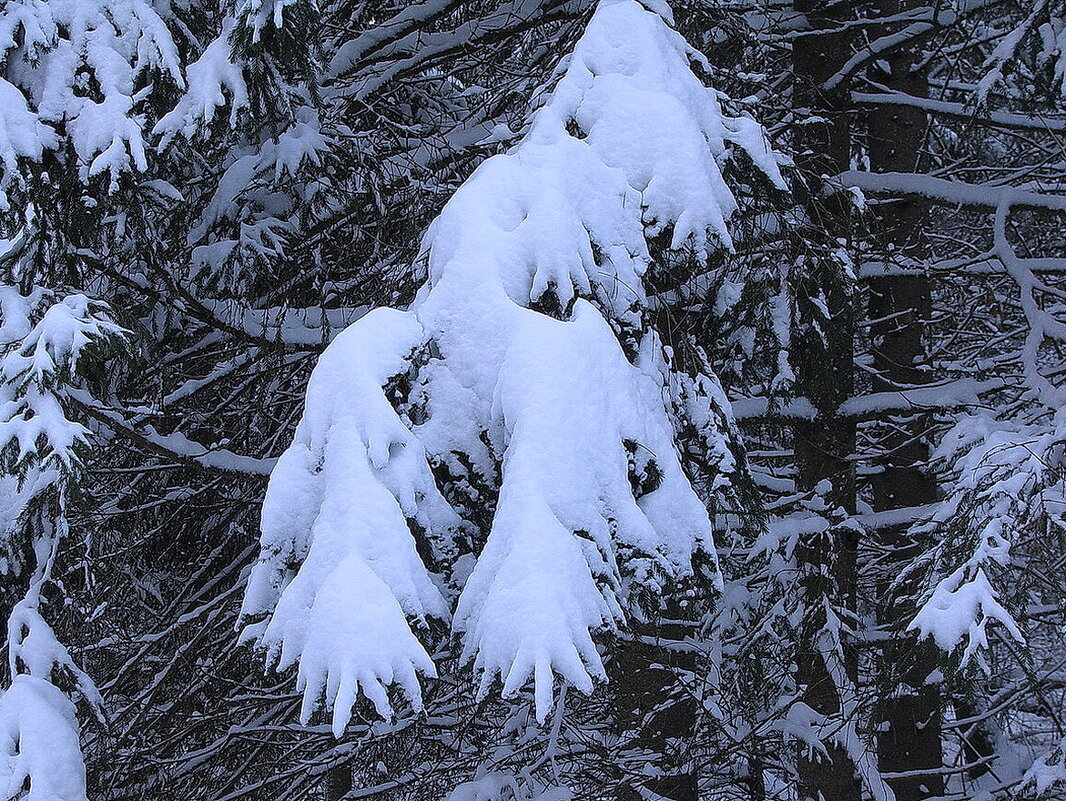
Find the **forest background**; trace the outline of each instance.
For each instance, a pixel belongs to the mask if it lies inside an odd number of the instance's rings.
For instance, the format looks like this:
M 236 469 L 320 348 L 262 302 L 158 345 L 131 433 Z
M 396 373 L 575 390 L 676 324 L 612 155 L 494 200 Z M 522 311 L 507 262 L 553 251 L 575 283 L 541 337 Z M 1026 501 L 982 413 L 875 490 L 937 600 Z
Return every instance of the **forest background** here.
M 1056 798 L 1066 791 L 1066 353 L 1066 149 L 1066 7 L 1059 0 L 707 1 L 565 0 L 9 0 L 0 6 L 0 257 L 2 314 L 0 616 L 9 621 L 0 711 L 0 796 L 38 801 L 153 798 L 236 799 L 810 799 Z M 482 694 L 460 639 L 432 619 L 416 632 L 439 677 L 404 695 L 379 671 L 345 706 L 293 667 L 264 671 L 262 621 L 281 614 L 245 588 L 272 556 L 266 480 L 316 403 L 307 383 L 327 346 L 373 308 L 432 308 L 419 289 L 435 283 L 433 221 L 490 157 L 521 151 L 565 96 L 570 68 L 599 41 L 595 19 L 614 5 L 642 15 L 621 48 L 667 36 L 664 93 L 692 79 L 716 90 L 686 108 L 726 133 L 683 151 L 679 131 L 639 113 L 617 130 L 627 164 L 648 153 L 721 181 L 714 220 L 699 225 L 645 195 L 631 308 L 612 307 L 593 276 L 567 296 L 557 274 L 525 298 L 529 311 L 565 322 L 586 299 L 625 347 L 661 360 L 678 463 L 708 511 L 714 540 L 691 539 L 692 575 L 664 577 L 609 624 L 577 626 L 597 649 L 544 695 L 542 678 Z M 430 555 L 421 516 L 407 515 L 420 558 L 455 585 L 471 574 L 503 497 L 498 467 L 478 468 L 475 444 L 428 465 L 465 538 L 456 552 Z M 376 385 L 413 431 L 420 369 L 447 358 L 430 349 L 401 361 Z M 632 496 L 639 502 L 677 477 L 626 438 Z M 648 555 L 607 549 L 626 575 L 602 597 L 621 599 Z M 566 261 L 570 233 L 562 217 L 540 231 Z M 572 139 L 607 148 L 576 116 L 561 121 Z M 554 440 L 567 482 L 581 470 Z M 698 395 L 708 411 L 701 419 L 678 409 Z M 494 432 L 473 432 L 494 459 Z M 300 572 L 298 546 L 281 568 Z M 646 60 L 629 77 L 659 74 Z

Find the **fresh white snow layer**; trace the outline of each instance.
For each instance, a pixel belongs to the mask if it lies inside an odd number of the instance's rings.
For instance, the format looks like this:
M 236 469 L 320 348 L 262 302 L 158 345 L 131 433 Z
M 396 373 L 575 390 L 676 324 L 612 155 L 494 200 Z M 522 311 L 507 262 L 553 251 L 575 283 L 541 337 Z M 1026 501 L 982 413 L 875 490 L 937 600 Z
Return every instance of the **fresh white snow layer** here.
M 384 716 L 392 711 L 385 689 L 397 683 L 417 709 L 421 702 L 416 673 L 432 676 L 435 668 L 415 635 L 426 618 L 449 619 L 449 606 L 417 552 L 411 525 L 422 532 L 446 568 L 468 526 L 438 492 L 430 465 L 465 483 L 477 503 L 496 503 L 490 531 L 471 571 L 456 569 L 449 578 L 459 593 L 451 626 L 481 678 L 482 695 L 499 679 L 506 697 L 533 685 L 536 716 L 545 719 L 559 678 L 588 693 L 605 674 L 593 635 L 623 625 L 637 593 L 656 598 L 666 583 L 690 576 L 695 550 L 711 551 L 711 520 L 682 469 L 675 438 L 681 415 L 701 430 L 713 428 L 712 401 L 725 401 L 713 378 L 680 385 L 671 375 L 666 352 L 646 323 L 643 276 L 650 263 L 648 239 L 667 231 L 674 248 L 731 247 L 725 222 L 737 205 L 720 172 L 733 147 L 742 149 L 781 186 L 776 159 L 753 120 L 724 117 L 717 94 L 695 78 L 689 63 L 696 56 L 660 16 L 633 0 L 603 0 L 519 145 L 484 162 L 452 198 L 423 240 L 429 278 L 409 311 L 378 310 L 361 319 L 330 345 L 311 378 L 303 422 L 272 475 L 263 512 L 262 558 L 252 572 L 244 607 L 248 631 L 281 667 L 299 662 L 305 720 L 322 696 L 334 710 L 334 732 L 341 734 L 360 688 Z M 658 475 L 654 488 L 637 493 L 629 478 L 634 463 Z M 397 403 L 391 378 L 409 381 L 409 398 Z

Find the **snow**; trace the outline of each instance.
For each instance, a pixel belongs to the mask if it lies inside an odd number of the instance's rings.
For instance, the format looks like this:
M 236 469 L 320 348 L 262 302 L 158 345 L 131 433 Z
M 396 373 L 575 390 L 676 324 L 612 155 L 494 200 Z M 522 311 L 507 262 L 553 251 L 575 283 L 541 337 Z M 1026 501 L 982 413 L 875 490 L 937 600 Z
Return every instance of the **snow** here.
M 866 105 L 880 105 L 903 106 L 918 108 L 934 113 L 968 119 L 974 116 L 974 109 L 962 103 L 951 102 L 933 98 L 917 97 L 902 92 L 890 91 L 881 91 L 876 93 L 852 92 L 851 97 L 855 103 Z M 991 122 L 1005 127 L 1059 132 L 1066 131 L 1066 120 L 1052 118 L 1042 115 L 1038 117 L 1021 114 L 986 109 L 981 112 L 983 117 Z
M 0 348 L 4 349 L 0 363 L 0 450 L 17 445 L 16 459 L 21 462 L 32 454 L 52 456 L 67 468 L 73 463 L 75 445 L 83 442 L 88 432 L 82 425 L 67 419 L 56 386 L 59 373 L 72 370 L 85 346 L 94 340 L 122 333 L 121 329 L 102 316 L 103 306 L 79 294 L 72 294 L 53 304 L 40 292 L 27 297 L 11 286 L 0 286 L 0 308 L 4 320 L 0 332 Z M 40 318 L 34 323 L 31 319 L 39 314 Z
M 392 712 L 383 688 L 398 680 L 417 707 L 421 697 L 414 671 L 435 675 L 433 664 L 408 625 L 405 615 L 421 622 L 430 616 L 446 618 L 449 610 L 416 551 L 406 519 L 415 519 L 428 531 L 440 535 L 458 520 L 436 490 L 423 448 L 393 409 L 381 388 L 390 377 L 405 370 L 405 357 L 422 342 L 422 329 L 411 314 L 381 308 L 367 315 L 340 335 L 322 357 L 309 382 L 306 409 L 294 441 L 272 472 L 263 510 L 262 558 L 252 572 L 242 611 L 252 617 L 274 610 L 267 624 L 250 630 L 268 650 L 269 661 L 283 668 L 300 661 L 299 684 L 305 690 L 304 719 L 308 717 L 323 690 L 335 710 L 334 729 L 340 736 L 360 687 L 387 718 Z
M 39 585 L 35 584 L 27 595 L 14 606 L 7 623 L 8 660 L 12 675 L 28 675 L 44 681 L 51 681 L 55 671 L 63 672 L 71 677 L 77 690 L 94 709 L 99 710 L 102 706 L 101 696 L 89 676 L 76 666 L 67 649 L 56 637 L 52 629 L 39 612 Z M 38 559 L 38 570 L 41 574 L 48 566 L 49 550 L 55 540 L 43 539 L 35 543 Z
M 977 85 L 975 94 L 979 103 L 986 103 L 989 94 L 1002 79 L 1005 65 L 1013 59 L 1023 40 L 1034 26 L 1043 9 L 1044 3 L 1034 3 L 1031 12 L 1025 20 L 1008 31 L 1000 40 L 993 51 L 986 59 L 982 67 L 986 72 Z
M 1038 30 L 1042 46 L 1038 62 L 1045 64 L 1053 62 L 1053 69 L 1055 81 L 1062 91 L 1066 91 L 1066 25 L 1061 17 L 1053 17 L 1048 22 L 1039 26 Z
M 935 577 L 926 600 L 910 626 L 948 652 L 961 645 L 964 663 L 989 646 L 986 630 L 990 623 L 999 623 L 1017 642 L 1025 639 L 1012 614 L 999 599 L 1009 584 L 1002 582 L 998 588 L 990 577 L 1004 575 L 1013 567 L 1010 550 L 1013 532 L 1066 529 L 1066 498 L 1061 483 L 1063 456 L 1062 442 L 1066 440 L 1066 411 L 1058 410 L 1050 420 L 1031 423 L 997 420 L 985 412 L 961 415 L 933 455 L 940 462 L 954 465 L 955 481 L 952 491 L 921 530 L 941 532 L 941 539 L 931 558 Z
M 244 0 L 239 9 L 238 14 L 242 19 L 242 23 L 252 29 L 252 43 L 259 41 L 263 29 L 268 26 L 278 29 L 283 27 L 284 18 L 283 13 L 285 8 L 295 4 L 301 0 Z
M 802 744 L 809 758 L 816 754 L 827 756 L 826 748 L 823 741 L 824 735 L 823 731 L 830 722 L 825 715 L 820 714 L 803 701 L 797 701 L 789 706 L 785 717 L 774 724 L 782 733 L 787 741 L 792 740 Z
M 208 46 L 197 60 L 188 66 L 185 73 L 187 88 L 176 106 L 155 125 L 153 132 L 162 135 L 161 146 L 165 146 L 178 133 L 190 140 L 201 127 L 211 123 L 217 110 L 230 103 L 230 125 L 235 124 L 237 113 L 248 105 L 247 88 L 240 67 L 231 61 L 229 39 L 237 23 L 233 18 L 226 18 L 218 37 Z
M 718 95 L 692 75 L 688 45 L 660 17 L 633 0 L 602 0 L 551 93 L 544 96 L 521 143 L 483 163 L 447 203 L 422 243 L 429 276 L 409 312 L 381 309 L 365 316 L 331 343 L 313 374 L 296 439 L 274 469 L 263 510 L 262 556 L 249 581 L 244 610 L 248 631 L 281 667 L 299 661 L 307 716 L 324 691 L 339 735 L 359 687 L 386 717 L 392 712 L 384 688 L 396 681 L 418 709 L 417 674 L 434 675 L 417 633 L 426 615 L 446 619 L 454 601 L 453 631 L 462 639 L 462 655 L 480 675 L 481 696 L 499 682 L 506 698 L 531 688 L 536 718 L 545 720 L 559 679 L 587 693 L 605 676 L 594 638 L 639 613 L 636 599 L 659 598 L 670 584 L 691 577 L 696 551 L 713 554 L 711 522 L 682 467 L 674 434 L 685 423 L 697 427 L 724 468 L 734 464 L 718 427 L 731 425 L 721 387 L 710 377 L 684 381 L 672 375 L 667 352 L 646 323 L 642 277 L 650 262 L 648 238 L 670 229 L 673 245 L 700 253 L 731 244 L 725 222 L 737 205 L 722 176 L 722 166 L 736 149 L 745 150 L 782 186 L 777 161 L 754 122 L 724 117 Z M 485 545 L 473 564 L 462 553 L 470 528 L 436 490 L 431 464 L 447 471 L 455 488 L 475 505 L 491 502 L 482 488 L 499 491 Z M 410 520 L 445 566 L 446 603 L 416 552 Z M 411 385 L 408 398 L 386 397 L 398 380 Z M 634 473 L 647 485 L 635 491 Z
M 0 129 L 0 157 L 5 167 L 5 182 L 15 155 L 39 159 L 43 150 L 61 146 L 56 132 L 61 130 L 77 154 L 82 180 L 105 173 L 113 192 L 122 173 L 147 168 L 142 115 L 137 112 L 136 78 L 149 70 L 168 77 L 177 87 L 184 87 L 177 49 L 163 20 L 146 0 L 11 0 L 0 11 L 0 66 L 7 74 L 0 76 L 0 107 L 19 128 L 20 133 L 13 138 L 6 122 Z M 83 90 L 87 74 L 91 74 L 97 91 L 91 94 Z
M 1066 198 L 1027 190 L 1023 187 L 974 184 L 944 179 L 922 174 L 893 172 L 873 173 L 850 170 L 835 177 L 845 187 L 856 188 L 868 193 L 883 193 L 912 194 L 951 204 L 995 208 L 1006 201 L 1011 205 L 1062 211 L 1066 211 Z
M 0 476 L 0 576 L 15 576 L 20 574 L 23 567 L 20 550 L 14 545 L 19 541 L 15 538 L 21 529 L 22 517 L 34 495 L 37 487 L 35 481 L 21 482 L 17 476 Z
M 107 318 L 107 307 L 77 293 L 61 298 L 38 287 L 25 296 L 12 286 L 0 286 L 0 449 L 14 451 L 17 474 L 0 480 L 0 567 L 5 574 L 25 567 L 11 562 L 8 538 L 29 527 L 35 563 L 26 594 L 12 607 L 7 623 L 8 672 L 12 681 L 0 697 L 0 792 L 3 798 L 24 798 L 39 801 L 85 801 L 85 773 L 73 703 L 51 681 L 59 680 L 101 716 L 102 699 L 90 677 L 78 667 L 41 613 L 42 591 L 50 581 L 58 544 L 68 530 L 63 512 L 66 482 L 77 459 L 74 447 L 85 442 L 89 430 L 67 418 L 63 406 L 80 357 L 89 344 L 123 334 L 123 330 Z M 51 494 L 49 504 L 29 504 L 47 491 Z
M 0 77 L 0 160 L 4 170 L 0 175 L 0 211 L 6 211 L 9 206 L 5 191 L 18 174 L 18 159 L 25 158 L 39 161 L 45 148 L 56 147 L 56 138 L 54 132 L 40 122 L 27 106 L 26 99 L 16 87 Z
M 673 227 L 672 247 L 678 248 L 690 240 L 696 251 L 706 251 L 708 231 L 729 248 L 732 243 L 724 222 L 736 208 L 736 202 L 722 177 L 719 163 L 729 142 L 743 149 L 779 188 L 786 186 L 778 170 L 778 158 L 769 147 L 758 124 L 747 118 L 731 118 L 723 116 L 717 92 L 697 79 L 688 64 L 692 52 L 681 36 L 664 24 L 661 18 L 631 0 L 601 3 L 585 34 L 575 48 L 566 71 L 547 104 L 535 117 L 530 141 L 554 141 L 570 120 L 577 122 L 602 164 L 622 170 L 629 188 L 639 192 L 650 236 L 656 235 L 668 225 Z
M 531 789 L 525 786 L 513 775 L 501 772 L 492 772 L 473 780 L 460 784 L 441 801 L 571 801 L 574 797 L 571 791 L 562 787 L 556 787 Z
M 892 33 L 881 36 L 870 41 L 860 51 L 856 53 L 831 77 L 821 85 L 824 90 L 832 90 L 853 75 L 864 65 L 874 60 L 877 55 L 891 52 L 905 43 L 917 38 L 941 25 L 950 25 L 956 18 L 955 12 L 949 8 L 930 8 L 918 11 L 917 20 Z
M 930 636 L 940 648 L 950 652 L 965 636 L 967 640 L 962 659 L 967 662 L 977 650 L 989 647 L 985 629 L 990 621 L 1000 622 L 1021 642 L 1024 638 L 1008 612 L 996 599 L 996 595 L 983 569 L 979 568 L 967 578 L 967 569 L 962 567 L 938 584 L 929 600 L 925 603 L 908 628 L 919 631 L 922 636 Z
M 1066 739 L 1062 739 L 1054 749 L 1036 759 L 1033 764 L 1023 777 L 1021 783 L 1022 789 L 1031 789 L 1036 798 L 1054 798 L 1048 791 L 1066 784 Z
M 52 536 L 43 536 L 33 543 L 38 563 L 27 595 L 15 605 L 7 623 L 8 667 L 12 678 L 9 686 L 0 695 L 0 797 L 44 801 L 86 801 L 85 771 L 74 704 L 50 681 L 57 672 L 67 674 L 80 694 L 98 713 L 102 706 L 100 694 L 88 676 L 74 665 L 66 648 L 58 642 L 51 628 L 39 614 L 40 592 L 50 570 L 58 535 L 53 528 Z
M 145 424 L 134 432 L 131 424 L 122 414 L 104 406 L 94 399 L 89 393 L 77 388 L 66 388 L 65 394 L 93 416 L 106 422 L 113 430 L 135 434 L 138 438 L 171 454 L 176 458 L 189 461 L 211 469 L 250 475 L 268 476 L 277 464 L 276 459 L 262 459 L 240 454 L 219 446 L 209 447 L 192 440 L 179 432 L 160 434 L 152 424 Z
M 0 796 L 7 798 L 20 798 L 24 801 L 86 801 L 85 770 L 81 754 L 74 705 L 60 691 L 46 680 L 28 675 L 17 675 L 0 697 Z M 21 793 L 27 779 L 29 787 L 26 794 Z
M 295 120 L 290 126 L 255 146 L 238 147 L 231 155 L 212 195 L 196 224 L 189 229 L 186 242 L 194 246 L 194 262 L 206 268 L 213 279 L 238 250 L 269 261 L 282 254 L 285 236 L 297 228 L 295 213 L 296 200 L 292 195 L 278 190 L 278 184 L 284 176 L 295 178 L 301 166 L 317 165 L 331 144 L 321 131 L 317 112 L 307 107 L 294 111 Z M 173 113 L 180 116 L 168 121 L 169 115 L 160 124 L 165 140 L 179 125 L 188 136 L 196 129 L 196 118 L 185 115 L 180 104 Z M 239 239 L 230 238 L 233 227 L 225 224 L 239 220 Z M 321 341 L 321 326 L 315 326 L 310 333 Z M 295 191 L 314 192 L 314 184 Z M 221 228 L 226 238 L 219 238 L 215 228 Z

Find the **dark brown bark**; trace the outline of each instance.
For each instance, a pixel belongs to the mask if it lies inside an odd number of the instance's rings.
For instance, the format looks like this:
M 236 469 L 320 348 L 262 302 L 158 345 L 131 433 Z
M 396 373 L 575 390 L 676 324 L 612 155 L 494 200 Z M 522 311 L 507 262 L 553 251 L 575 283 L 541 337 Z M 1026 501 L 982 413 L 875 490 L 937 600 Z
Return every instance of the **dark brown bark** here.
M 898 801 L 915 801 L 944 795 L 944 777 L 934 772 L 942 767 L 941 687 L 927 679 L 937 666 L 935 653 L 902 632 L 915 611 L 907 603 L 892 602 L 888 584 L 926 547 L 903 527 L 880 530 L 879 543 L 887 556 L 881 595 L 886 602 L 879 611 L 880 623 L 896 632 L 880 654 L 881 682 L 884 689 L 877 740 L 880 767 L 884 773 L 930 771 L 926 774 L 888 780 Z M 870 281 L 868 308 L 875 392 L 928 383 L 924 331 L 931 309 L 931 281 L 922 275 L 880 277 Z M 930 420 L 923 414 L 886 417 L 877 429 L 880 455 L 874 462 L 877 469 L 871 479 L 871 501 L 875 512 L 928 504 L 936 500 L 936 479 L 925 467 L 929 454 L 926 435 Z M 928 120 L 924 111 L 915 107 L 885 106 L 872 108 L 868 115 L 870 168 L 875 172 L 921 172 Z M 928 254 L 924 232 L 929 206 L 912 198 L 878 205 L 876 217 L 881 241 L 886 245 L 885 262 L 895 267 L 919 264 Z M 874 78 L 890 88 L 914 96 L 927 95 L 927 81 L 913 51 L 902 49 L 887 55 Z M 884 15 L 896 15 L 915 6 L 914 0 L 879 0 L 878 11 Z
M 672 801 L 698 801 L 698 774 L 688 752 L 696 731 L 698 707 L 696 699 L 678 691 L 677 677 L 680 670 L 690 674 L 696 667 L 694 655 L 690 652 L 679 652 L 655 641 L 660 638 L 679 641 L 693 632 L 685 623 L 633 623 L 633 638 L 619 647 L 608 665 L 610 685 L 614 687 L 615 721 L 620 733 L 626 733 L 626 746 L 644 751 L 656 762 L 656 775 L 642 782 L 649 791 Z M 643 797 L 634 786 L 627 786 L 619 791 L 619 801 L 636 801 Z M 682 611 L 675 607 L 669 611 L 675 620 Z M 631 785 L 632 776 L 625 782 Z
M 823 178 L 848 169 L 850 159 L 849 95 L 845 89 L 825 90 L 824 85 L 848 56 L 848 34 L 833 30 L 848 9 L 813 0 L 795 0 L 794 11 L 804 15 L 813 34 L 797 39 L 793 46 L 793 104 L 801 121 L 817 117 L 823 122 L 798 125 L 795 141 L 795 158 L 803 183 L 801 199 L 809 220 L 801 245 L 802 260 L 794 281 L 798 317 L 790 356 L 796 376 L 796 394 L 810 399 L 819 413 L 814 421 L 797 423 L 793 430 L 798 490 L 809 492 L 828 481 L 831 490 L 823 494 L 830 507 L 849 515 L 855 508 L 855 476 L 850 458 L 855 444 L 855 423 L 837 414 L 838 406 L 853 393 L 854 320 L 850 290 L 833 253 L 841 238 L 847 238 L 848 210 L 839 199 L 825 198 Z M 841 714 L 842 705 L 837 686 L 816 642 L 825 621 L 818 616 L 824 600 L 840 610 L 854 606 L 856 541 L 853 534 L 835 529 L 803 539 L 797 549 L 803 602 L 811 612 L 798 633 L 797 678 L 805 704 L 830 719 Z M 798 761 L 799 798 L 829 801 L 860 801 L 861 791 L 853 762 L 841 746 L 826 741 L 827 755 L 813 756 L 802 748 Z M 820 302 L 828 309 L 828 320 L 821 311 Z
M 325 774 L 324 789 L 324 801 L 341 801 L 353 788 L 353 775 L 350 765 L 340 765 L 332 768 Z

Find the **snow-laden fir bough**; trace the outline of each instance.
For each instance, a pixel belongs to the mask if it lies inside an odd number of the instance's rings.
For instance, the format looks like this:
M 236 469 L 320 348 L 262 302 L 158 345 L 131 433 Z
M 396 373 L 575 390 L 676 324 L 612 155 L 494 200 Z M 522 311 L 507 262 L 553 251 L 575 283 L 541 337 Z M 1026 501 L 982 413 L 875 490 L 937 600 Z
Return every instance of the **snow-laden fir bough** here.
M 92 679 L 77 666 L 44 617 L 45 590 L 53 580 L 53 567 L 60 544 L 69 528 L 66 516 L 66 493 L 80 462 L 78 450 L 88 442 L 90 430 L 69 419 L 64 407 L 77 382 L 75 371 L 83 352 L 124 332 L 107 317 L 107 307 L 76 293 L 62 298 L 40 288 L 24 296 L 11 286 L 0 287 L 0 454 L 5 472 L 0 478 L 0 509 L 3 513 L 0 535 L 0 579 L 8 579 L 20 573 L 17 540 L 24 528 L 29 533 L 34 561 L 27 591 L 8 615 L 6 643 L 10 684 L 0 692 L 0 799 L 24 797 L 29 801 L 85 801 L 85 773 L 74 704 L 68 694 L 87 703 L 99 718 L 104 703 Z
M 712 375 L 691 377 L 672 370 L 668 351 L 646 321 L 648 302 L 642 282 L 656 237 L 699 255 L 731 243 L 725 223 L 738 204 L 722 176 L 722 163 L 739 149 L 779 187 L 777 159 L 754 120 L 723 115 L 719 95 L 696 78 L 690 63 L 700 58 L 671 27 L 668 7 L 629 0 L 603 0 L 517 146 L 483 163 L 448 203 L 423 240 L 429 278 L 409 310 L 377 309 L 348 328 L 324 353 L 308 385 L 305 413 L 292 443 L 272 474 L 262 513 L 262 557 L 252 571 L 243 607 L 246 639 L 256 639 L 279 668 L 298 663 L 305 721 L 324 696 L 339 737 L 360 689 L 384 717 L 392 714 L 387 689 L 397 683 L 417 710 L 422 703 L 418 675 L 435 676 L 435 667 L 416 633 L 430 617 L 450 621 L 486 693 L 498 678 L 507 697 L 533 683 L 536 715 L 542 721 L 552 704 L 556 676 L 587 693 L 606 674 L 593 635 L 624 626 L 639 597 L 658 598 L 665 585 L 692 577 L 694 560 L 713 562 L 712 523 L 683 468 L 676 437 L 684 425 L 699 431 L 718 469 L 729 470 L 728 404 Z M 491 525 L 475 562 L 469 542 L 479 538 L 464 509 L 493 507 Z M 419 553 L 416 533 L 433 551 L 430 567 Z M 444 475 L 448 498 L 437 487 Z
M 152 70 L 185 88 L 177 50 L 165 23 L 151 4 L 142 0 L 11 0 L 0 17 L 0 61 L 8 61 L 8 76 L 0 76 L 0 183 L 0 211 L 8 207 L 7 191 L 18 176 L 17 162 L 21 157 L 39 161 L 46 150 L 60 150 L 68 141 L 77 157 L 81 180 L 106 173 L 113 191 L 121 174 L 132 169 L 143 171 L 147 166 L 144 118 L 138 111 L 137 79 Z M 94 91 L 88 91 L 88 74 L 92 74 Z

